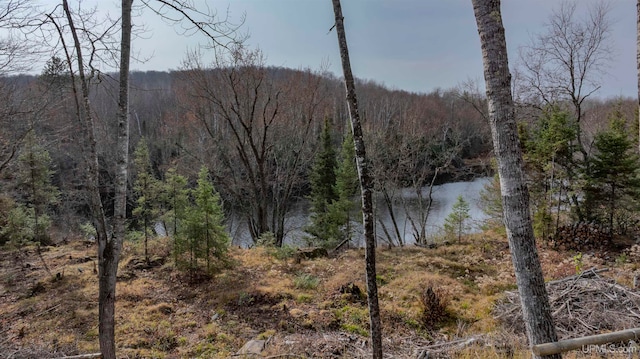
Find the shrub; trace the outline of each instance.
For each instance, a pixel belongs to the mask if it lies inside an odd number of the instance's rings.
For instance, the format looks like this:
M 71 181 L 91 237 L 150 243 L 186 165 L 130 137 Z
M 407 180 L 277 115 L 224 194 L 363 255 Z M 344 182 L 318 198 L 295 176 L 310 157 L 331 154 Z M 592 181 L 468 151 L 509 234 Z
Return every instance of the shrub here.
M 297 252 L 297 248 L 288 245 L 284 245 L 281 247 L 277 247 L 273 250 L 272 255 L 276 258 L 280 260 L 284 260 L 286 259 L 293 258 Z
M 93 224 L 89 221 L 87 221 L 79 226 L 79 229 L 85 239 L 89 239 L 93 238 L 94 240 L 97 236 L 97 232 L 96 229 Z
M 0 228 L 4 228 L 8 225 L 9 218 L 8 214 L 16 205 L 14 200 L 10 197 L 4 194 L 0 194 Z M 0 234 L 0 246 L 4 245 L 10 240 L 9 236 L 2 232 Z
M 294 280 L 294 284 L 295 288 L 302 289 L 315 289 L 318 287 L 319 283 L 319 279 L 311 274 L 308 274 L 304 273 L 306 274 L 301 274 L 297 276 Z
M 34 209 L 19 204 L 8 212 L 6 219 L 6 223 L 0 231 L 0 243 L 10 243 L 15 246 L 19 247 L 28 243 L 36 240 L 36 233 L 41 233 L 42 238 L 40 238 L 41 243 L 45 243 L 49 241 L 46 237 L 45 230 L 49 227 L 51 222 L 48 216 L 44 214 L 40 216 L 36 227 Z
M 443 324 L 449 318 L 449 314 L 447 311 L 447 307 L 450 301 L 448 293 L 442 288 L 436 288 L 432 285 L 427 285 L 425 289 L 421 292 L 420 301 L 420 319 L 424 328 L 428 330 L 432 330 L 437 329 L 439 325 Z
M 276 242 L 276 240 L 275 235 L 271 232 L 265 232 L 261 234 L 256 243 L 257 246 L 268 247 L 274 247 Z

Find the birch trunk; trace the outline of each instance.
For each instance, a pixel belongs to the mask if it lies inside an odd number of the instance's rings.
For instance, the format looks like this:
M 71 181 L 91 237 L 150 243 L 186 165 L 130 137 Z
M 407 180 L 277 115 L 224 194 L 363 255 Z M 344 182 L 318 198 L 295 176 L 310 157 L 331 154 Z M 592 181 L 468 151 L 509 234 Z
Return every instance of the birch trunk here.
M 99 244 L 98 262 L 99 270 L 99 341 L 102 354 L 104 359 L 116 359 L 115 332 L 115 314 L 116 282 L 117 272 L 121 249 L 125 231 L 126 209 L 126 197 L 129 155 L 128 149 L 129 143 L 128 109 L 129 105 L 129 73 L 131 34 L 131 18 L 132 0 L 121 0 L 121 32 L 119 82 L 119 94 L 117 120 L 118 124 L 117 161 L 115 188 L 114 221 L 114 234 L 112 238 Z
M 514 108 L 511 91 L 511 76 L 509 71 L 505 35 L 501 17 L 499 0 L 472 0 L 476 20 L 481 43 L 484 67 L 484 73 L 489 109 L 489 118 L 500 180 L 505 222 L 509 244 L 522 306 L 525 325 L 530 345 L 552 342 L 557 340 L 555 329 L 552 319 L 542 271 L 535 243 L 529 207 L 529 195 L 524 179 L 522 167 L 523 163 L 516 125 Z M 545 356 L 545 358 L 561 358 L 560 354 Z
M 72 84 L 75 97 L 76 113 L 81 124 L 83 134 L 82 143 L 87 169 L 86 186 L 89 197 L 89 201 L 98 243 L 99 288 L 99 326 L 99 335 L 100 349 L 104 358 L 115 359 L 115 344 L 113 326 L 113 320 L 110 326 L 103 319 L 103 313 L 108 306 L 104 307 L 103 288 L 104 267 L 102 259 L 102 255 L 108 247 L 109 239 L 107 233 L 107 225 L 98 185 L 99 169 L 93 118 L 91 114 L 91 105 L 89 101 L 89 85 L 84 70 L 84 61 L 82 48 L 76 27 L 67 0 L 63 0 L 62 5 L 73 40 L 73 47 L 76 53 L 76 58 L 78 66 L 78 78 L 80 86 L 80 92 L 77 88 L 71 55 L 66 46 L 61 28 L 56 25 L 64 46 L 68 66 L 74 80 Z M 110 316 L 113 318 L 113 308 Z
M 82 144 L 87 167 L 85 184 L 90 198 L 90 205 L 94 224 L 97 234 L 99 266 L 99 341 L 103 358 L 115 359 L 114 316 L 114 310 L 115 302 L 113 297 L 105 286 L 105 283 L 112 283 L 115 292 L 115 274 L 112 281 L 108 281 L 107 274 L 110 272 L 106 269 L 112 267 L 111 263 L 105 263 L 104 256 L 111 257 L 112 248 L 107 233 L 106 219 L 99 191 L 99 169 L 93 118 L 90 104 L 88 80 L 85 75 L 84 66 L 83 50 L 80 41 L 67 0 L 63 0 L 62 4 L 73 40 L 73 45 L 76 55 L 78 76 L 80 87 L 80 92 L 76 86 L 75 75 L 72 66 L 73 62 L 65 44 L 65 53 L 70 72 L 73 78 L 72 85 L 75 98 L 76 114 L 80 122 L 83 135 Z M 62 40 L 64 42 L 60 27 L 58 28 Z
M 372 199 L 372 180 L 369 173 L 370 171 L 367 159 L 358 109 L 354 78 L 351 69 L 343 17 L 341 7 L 340 0 L 332 0 L 335 17 L 335 26 L 337 34 L 346 89 L 346 96 L 348 104 L 355 146 L 356 160 L 361 188 L 362 207 L 364 231 L 366 247 L 365 257 L 366 265 L 366 277 L 372 348 L 372 357 L 376 359 L 382 359 L 382 341 L 381 324 L 376 277 L 375 250 L 374 221 Z

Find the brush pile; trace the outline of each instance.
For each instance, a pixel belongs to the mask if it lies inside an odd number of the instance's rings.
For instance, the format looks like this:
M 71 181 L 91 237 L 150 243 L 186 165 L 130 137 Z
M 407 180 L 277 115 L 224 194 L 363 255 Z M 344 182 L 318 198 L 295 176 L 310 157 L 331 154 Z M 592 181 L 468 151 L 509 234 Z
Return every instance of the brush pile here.
M 637 261 L 640 260 L 640 244 L 636 244 L 625 250 L 624 254 L 625 253 L 629 258 L 629 259 Z
M 555 236 L 549 238 L 549 242 L 552 247 L 561 250 L 568 250 L 589 251 L 609 248 L 611 244 L 611 236 L 603 226 L 591 223 L 580 223 L 573 225 L 559 227 Z
M 597 274 L 605 270 L 589 269 L 577 275 L 547 283 L 547 290 L 559 340 L 586 336 L 611 331 L 617 331 L 632 328 L 640 327 L 640 293 L 617 283 L 611 279 L 602 277 Z M 517 292 L 506 292 L 505 298 L 497 304 L 494 310 L 494 315 L 502 322 L 506 329 L 518 333 L 525 332 L 519 296 Z

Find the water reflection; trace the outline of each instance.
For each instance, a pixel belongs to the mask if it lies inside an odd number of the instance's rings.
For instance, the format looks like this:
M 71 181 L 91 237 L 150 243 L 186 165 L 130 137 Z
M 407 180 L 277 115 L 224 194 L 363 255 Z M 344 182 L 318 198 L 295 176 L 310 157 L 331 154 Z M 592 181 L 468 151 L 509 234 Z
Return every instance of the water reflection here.
M 440 232 L 458 196 L 461 194 L 470 207 L 472 231 L 479 231 L 478 225 L 487 218 L 479 206 L 479 194 L 485 184 L 491 181 L 488 177 L 462 182 L 450 183 L 434 186 L 432 194 L 433 199 L 426 224 L 427 239 Z M 403 242 L 409 244 L 413 244 L 415 240 L 409 218 L 419 219 L 419 204 L 418 195 L 414 189 L 401 189 L 393 198 L 393 205 L 395 217 Z M 309 212 L 309 200 L 301 200 L 295 203 L 286 221 L 285 226 L 286 230 L 284 243 L 297 245 L 304 244 L 303 238 L 308 236 L 302 229 L 308 224 Z M 381 195 L 377 194 L 375 198 L 376 236 L 380 243 L 388 243 L 381 222 L 388 230 L 392 230 L 393 226 L 390 213 Z M 228 224 L 234 245 L 248 247 L 253 243 L 250 235 L 243 220 L 237 216 L 231 216 Z M 353 245 L 363 246 L 362 233 L 362 226 L 354 223 L 354 238 Z M 422 195 L 424 199 L 428 195 L 428 188 L 422 188 Z

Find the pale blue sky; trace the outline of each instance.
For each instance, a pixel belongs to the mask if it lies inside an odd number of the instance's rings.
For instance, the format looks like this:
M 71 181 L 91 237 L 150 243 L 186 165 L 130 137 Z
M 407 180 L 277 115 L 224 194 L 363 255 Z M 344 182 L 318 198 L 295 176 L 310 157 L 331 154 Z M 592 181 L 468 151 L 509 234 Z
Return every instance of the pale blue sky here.
M 354 75 L 360 78 L 370 79 L 394 88 L 417 92 L 428 92 L 438 88 L 448 89 L 468 80 L 482 81 L 482 64 L 478 36 L 470 0 L 343 0 L 343 10 Z M 320 69 L 323 64 L 328 64 L 329 70 L 339 76 L 341 72 L 336 34 L 328 31 L 334 23 L 331 0 L 207 0 L 206 3 L 222 12 L 228 8 L 232 21 L 246 14 L 243 30 L 251 35 L 247 43 L 252 47 L 259 47 L 266 56 L 269 65 L 302 68 Z M 611 0 L 611 13 L 614 60 L 598 96 L 637 96 L 636 59 L 636 0 Z M 148 62 L 134 64 L 132 68 L 142 70 L 167 70 L 180 68 L 186 52 L 196 46 L 199 37 L 184 38 L 148 11 L 133 21 L 138 24 L 144 22 L 149 30 L 145 39 L 135 40 L 134 47 L 144 56 L 154 55 Z M 552 10 L 558 6 L 559 0 L 503 0 L 502 7 L 511 65 L 516 65 L 518 47 L 527 43 L 530 35 L 539 32 Z M 579 2 L 581 8 L 597 0 L 574 0 Z M 101 0 L 99 5 L 107 7 L 107 1 Z M 111 11 L 117 11 L 117 6 L 112 4 Z M 206 0 L 193 0 L 198 5 Z

